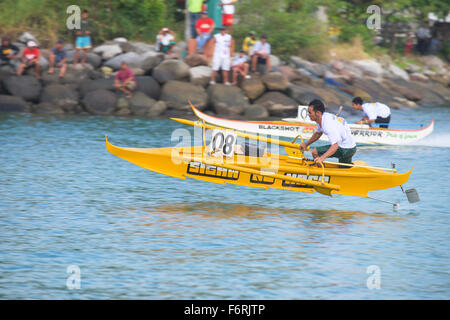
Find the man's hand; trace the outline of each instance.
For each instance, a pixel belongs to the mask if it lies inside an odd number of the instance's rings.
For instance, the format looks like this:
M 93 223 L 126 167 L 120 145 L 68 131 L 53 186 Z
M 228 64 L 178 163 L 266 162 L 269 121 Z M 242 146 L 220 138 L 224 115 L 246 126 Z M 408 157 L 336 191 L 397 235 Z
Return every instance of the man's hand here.
M 302 151 L 305 151 L 307 147 L 306 143 L 301 143 L 299 148 L 301 152 Z
M 324 162 L 326 158 L 322 156 L 316 158 L 315 157 L 314 162 L 318 164 L 319 163 L 323 163 L 323 160 Z

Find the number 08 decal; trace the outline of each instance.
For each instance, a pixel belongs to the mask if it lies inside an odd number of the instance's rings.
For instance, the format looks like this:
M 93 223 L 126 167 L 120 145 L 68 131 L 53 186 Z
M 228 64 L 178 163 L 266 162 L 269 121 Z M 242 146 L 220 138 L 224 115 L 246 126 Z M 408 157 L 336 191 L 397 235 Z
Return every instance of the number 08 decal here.
M 212 134 L 212 138 L 209 147 L 209 153 L 215 152 L 215 154 L 219 154 L 224 155 L 228 157 L 232 157 L 234 153 L 234 147 L 237 141 L 237 135 L 233 133 L 225 131 L 215 129 Z

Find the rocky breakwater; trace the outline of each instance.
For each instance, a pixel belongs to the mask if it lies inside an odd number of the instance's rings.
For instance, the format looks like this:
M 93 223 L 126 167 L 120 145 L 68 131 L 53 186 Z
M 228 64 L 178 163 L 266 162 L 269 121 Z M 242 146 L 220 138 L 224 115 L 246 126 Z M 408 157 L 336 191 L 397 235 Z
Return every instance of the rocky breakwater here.
M 424 57 L 422 67 L 410 65 L 404 70 L 389 61 L 364 60 L 360 61 L 335 61 L 324 64 L 313 63 L 297 57 L 292 57 L 283 62 L 275 56 L 271 56 L 273 71 L 267 74 L 263 67 L 249 79 L 239 79 L 238 86 L 224 86 L 220 74 L 215 81 L 219 84 L 209 85 L 212 70 L 204 56 L 195 54 L 186 57 L 186 44 L 179 42 L 168 56 L 155 51 L 154 45 L 119 38 L 95 47 L 87 56 L 86 66 L 72 65 L 75 52 L 72 45 L 65 45 L 68 55 L 69 65 L 65 78 L 60 79 L 57 72 L 48 75 L 48 49 L 42 49 L 41 66 L 41 79 L 37 80 L 31 70 L 21 77 L 14 75 L 9 67 L 0 67 L 0 111 L 13 112 L 27 112 L 51 114 L 82 114 L 132 116 L 143 116 L 151 118 L 165 118 L 175 115 L 192 116 L 188 100 L 201 110 L 224 117 L 249 119 L 253 120 L 296 116 L 298 104 L 304 105 L 315 98 L 323 99 L 330 111 L 336 111 L 340 105 L 345 106 L 343 116 L 354 111 L 350 108 L 353 96 L 359 96 L 368 101 L 381 101 L 394 108 L 428 105 L 450 105 L 449 66 L 436 57 Z M 114 89 L 114 76 L 124 60 L 135 73 L 138 86 L 132 97 L 128 98 Z M 25 43 L 32 35 L 28 34 L 16 45 L 23 49 Z

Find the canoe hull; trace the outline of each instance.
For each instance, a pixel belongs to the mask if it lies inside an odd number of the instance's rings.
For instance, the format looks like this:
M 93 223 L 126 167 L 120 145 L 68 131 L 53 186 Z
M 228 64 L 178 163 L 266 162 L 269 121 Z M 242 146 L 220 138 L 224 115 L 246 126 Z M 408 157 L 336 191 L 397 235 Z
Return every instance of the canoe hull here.
M 208 123 L 221 127 L 260 134 L 284 137 L 292 139 L 300 135 L 302 139 L 307 140 L 312 136 L 316 129 L 316 124 L 309 122 L 296 123 L 284 121 L 246 121 L 232 120 L 214 117 L 206 114 L 193 107 L 193 110 L 196 116 Z M 418 130 L 398 130 L 379 128 L 372 128 L 366 125 L 349 124 L 353 136 L 357 144 L 384 145 L 403 145 L 412 144 L 424 138 L 433 132 L 434 128 L 434 119 L 426 128 Z M 322 135 L 320 140 L 324 141 L 328 141 L 326 135 Z
M 191 178 L 204 181 L 223 184 L 229 184 L 266 189 L 270 188 L 309 193 L 318 192 L 329 195 L 337 194 L 367 197 L 370 191 L 386 189 L 401 185 L 408 181 L 411 171 L 402 174 L 374 168 L 355 167 L 343 169 L 335 165 L 328 165 L 323 169 L 315 166 L 305 165 L 305 161 L 298 159 L 293 159 L 287 156 L 275 154 L 267 154 L 263 157 L 252 157 L 241 155 L 235 155 L 230 159 L 223 157 L 219 158 L 207 156 L 203 146 L 176 148 L 163 148 L 147 149 L 118 147 L 110 144 L 106 138 L 106 148 L 110 153 L 141 167 L 162 174 L 181 179 Z

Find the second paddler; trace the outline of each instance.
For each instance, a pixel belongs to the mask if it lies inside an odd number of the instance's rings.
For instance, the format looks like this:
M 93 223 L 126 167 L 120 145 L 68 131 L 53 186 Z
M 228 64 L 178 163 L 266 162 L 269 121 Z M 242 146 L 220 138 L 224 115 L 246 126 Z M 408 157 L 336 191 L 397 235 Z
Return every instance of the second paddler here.
M 308 114 L 311 120 L 317 122 L 317 130 L 308 141 L 300 145 L 300 150 L 303 151 L 311 144 L 319 139 L 324 132 L 327 136 L 330 144 L 318 147 L 312 151 L 312 155 L 316 163 L 322 163 L 326 158 L 333 157 L 337 157 L 340 163 L 352 164 L 352 158 L 356 152 L 356 144 L 352 135 L 349 127 L 345 120 L 325 111 L 325 107 L 321 100 L 315 99 L 310 102 L 308 106 Z

